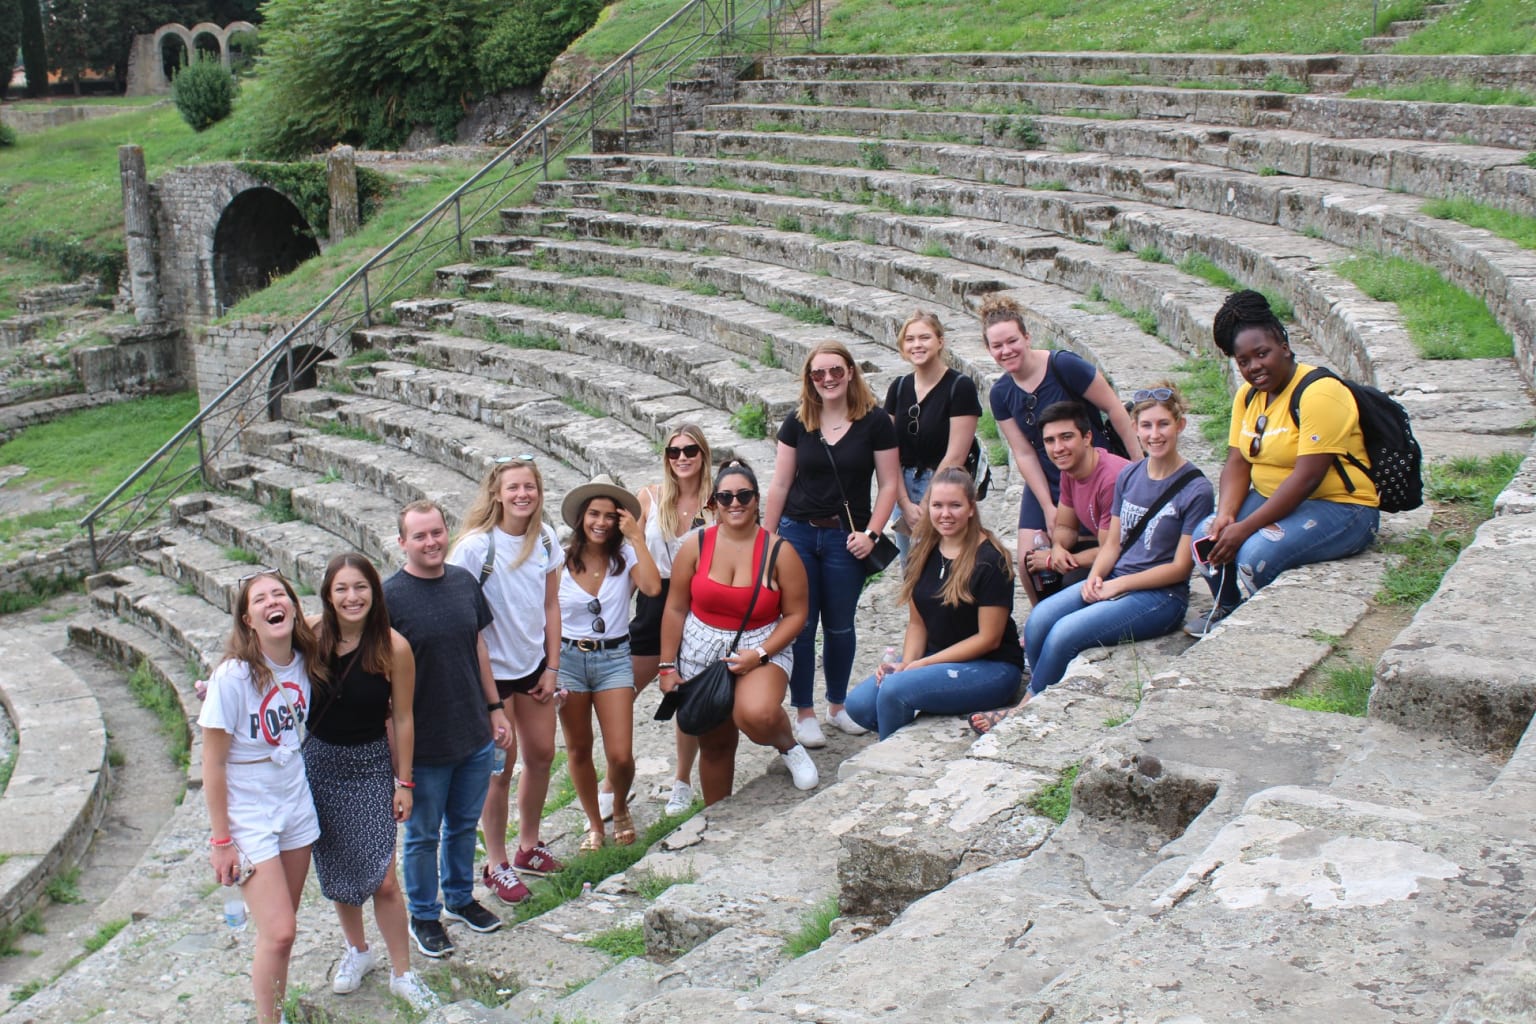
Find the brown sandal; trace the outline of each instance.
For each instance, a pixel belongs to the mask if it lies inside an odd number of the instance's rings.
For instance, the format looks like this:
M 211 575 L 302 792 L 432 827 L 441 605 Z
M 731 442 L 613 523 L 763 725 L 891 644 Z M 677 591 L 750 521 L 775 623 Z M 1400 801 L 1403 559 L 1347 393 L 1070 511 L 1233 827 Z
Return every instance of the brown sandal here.
M 632 816 L 627 808 L 621 812 L 616 810 L 613 818 L 614 834 L 614 844 L 620 846 L 627 846 L 635 843 L 637 835 Z
M 589 829 L 585 835 L 579 846 L 579 851 L 585 853 L 600 850 L 605 844 L 605 833 L 599 829 Z
M 1001 708 L 990 711 L 974 713 L 969 718 L 970 728 L 979 736 L 986 735 L 1000 722 L 1009 716 L 1015 708 Z

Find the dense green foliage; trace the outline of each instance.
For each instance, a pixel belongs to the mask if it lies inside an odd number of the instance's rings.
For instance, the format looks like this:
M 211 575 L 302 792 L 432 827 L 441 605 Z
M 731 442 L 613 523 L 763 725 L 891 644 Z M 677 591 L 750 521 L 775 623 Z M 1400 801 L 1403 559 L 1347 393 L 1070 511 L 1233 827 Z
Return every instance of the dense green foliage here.
M 263 156 L 287 157 L 342 141 L 374 148 L 399 146 L 417 125 L 429 125 L 441 140 L 450 141 L 471 100 L 499 89 L 538 82 L 554 57 L 597 15 L 598 0 L 518 0 L 509 4 L 483 0 L 337 0 L 320 6 L 307 0 L 267 0 L 262 75 L 267 88 L 266 100 L 256 112 L 257 149 Z
M 0 57 L 13 64 L 19 52 L 21 40 L 21 14 L 19 0 L 0 0 Z
M 47 70 L 48 63 L 46 43 L 39 0 L 20 0 L 21 54 L 27 77 L 27 96 L 36 98 L 46 94 L 48 85 Z
M 17 136 L 14 130 L 8 125 L 0 124 L 0 148 L 5 148 L 15 146 L 17 142 Z
M 172 95 L 179 113 L 194 131 L 201 132 L 228 116 L 233 108 L 236 91 L 234 78 L 217 57 L 199 54 L 196 60 L 177 74 L 172 83 Z

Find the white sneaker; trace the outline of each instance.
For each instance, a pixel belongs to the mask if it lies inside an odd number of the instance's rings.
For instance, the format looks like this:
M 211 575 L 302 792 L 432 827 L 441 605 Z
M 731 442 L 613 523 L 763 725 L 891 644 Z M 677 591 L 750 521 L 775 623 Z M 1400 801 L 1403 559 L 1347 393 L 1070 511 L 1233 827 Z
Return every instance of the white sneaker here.
M 812 717 L 797 718 L 793 727 L 793 735 L 797 742 L 804 747 L 810 749 L 817 749 L 825 747 L 827 742 L 825 737 L 816 718 Z
M 835 727 L 846 734 L 855 736 L 867 734 L 869 730 L 857 723 L 848 713 L 845 708 L 828 717 L 827 721 L 829 725 Z
M 370 949 L 361 951 L 349 945 L 345 954 L 338 964 L 333 981 L 333 991 L 337 994 L 349 994 L 357 991 L 367 973 L 375 967 L 377 962 L 374 952 Z
M 692 804 L 694 799 L 694 791 L 689 782 L 680 780 L 674 780 L 669 798 L 665 806 L 665 814 L 670 815 L 678 815 L 686 812 Z
M 441 1006 L 441 1001 L 434 991 L 426 986 L 413 971 L 408 971 L 403 974 L 392 978 L 390 984 L 390 993 L 405 1000 L 417 1011 L 427 1011 Z
M 781 758 L 788 769 L 796 788 L 803 791 L 815 788 L 819 783 L 819 772 L 814 762 L 803 745 L 798 744 L 781 754 Z

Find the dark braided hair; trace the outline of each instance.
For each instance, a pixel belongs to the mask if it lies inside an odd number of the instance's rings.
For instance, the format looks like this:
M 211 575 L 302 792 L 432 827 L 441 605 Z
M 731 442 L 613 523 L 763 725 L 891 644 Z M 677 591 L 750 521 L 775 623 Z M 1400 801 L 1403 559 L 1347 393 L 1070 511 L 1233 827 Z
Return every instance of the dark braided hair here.
M 1266 330 L 1276 342 L 1288 345 L 1289 339 L 1285 327 L 1273 311 L 1264 295 L 1251 289 L 1239 291 L 1229 295 L 1213 318 L 1212 330 L 1215 344 L 1228 357 L 1232 357 L 1235 338 L 1242 329 L 1257 327 Z

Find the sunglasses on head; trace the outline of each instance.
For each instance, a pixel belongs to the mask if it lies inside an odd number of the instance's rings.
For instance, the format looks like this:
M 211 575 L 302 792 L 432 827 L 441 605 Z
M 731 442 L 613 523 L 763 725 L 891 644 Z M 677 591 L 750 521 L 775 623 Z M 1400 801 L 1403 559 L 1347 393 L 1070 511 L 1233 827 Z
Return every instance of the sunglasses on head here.
M 248 582 L 263 576 L 272 576 L 282 581 L 286 582 L 280 571 L 273 568 L 260 568 L 240 577 L 237 582 L 237 586 L 242 586 Z
M 734 504 L 746 505 L 758 497 L 758 491 L 751 489 L 742 489 L 737 491 L 716 491 L 712 496 L 712 500 L 722 507 L 729 507 Z
M 498 466 L 516 462 L 520 462 L 532 463 L 536 461 L 536 456 L 532 453 L 523 453 L 515 456 L 499 456 L 494 459 L 494 464 Z
M 1267 415 L 1261 414 L 1257 419 L 1255 425 L 1256 433 L 1250 444 L 1249 451 L 1250 458 L 1254 458 L 1260 453 L 1264 434 L 1267 428 Z
M 1133 402 L 1138 403 L 1145 401 L 1167 401 L 1173 398 L 1173 389 L 1162 387 L 1147 389 L 1140 389 L 1134 392 L 1132 398 Z
M 826 379 L 834 381 L 840 381 L 847 375 L 847 368 L 842 365 L 835 365 L 830 367 L 820 368 L 813 368 L 808 372 L 812 381 L 819 383 Z
M 606 624 L 602 616 L 602 607 L 599 599 L 593 598 L 586 604 L 586 610 L 594 616 L 593 627 L 598 634 L 606 632 Z
M 690 443 L 682 446 L 665 446 L 664 452 L 667 459 L 675 461 L 681 458 L 696 458 L 702 453 L 701 445 Z

